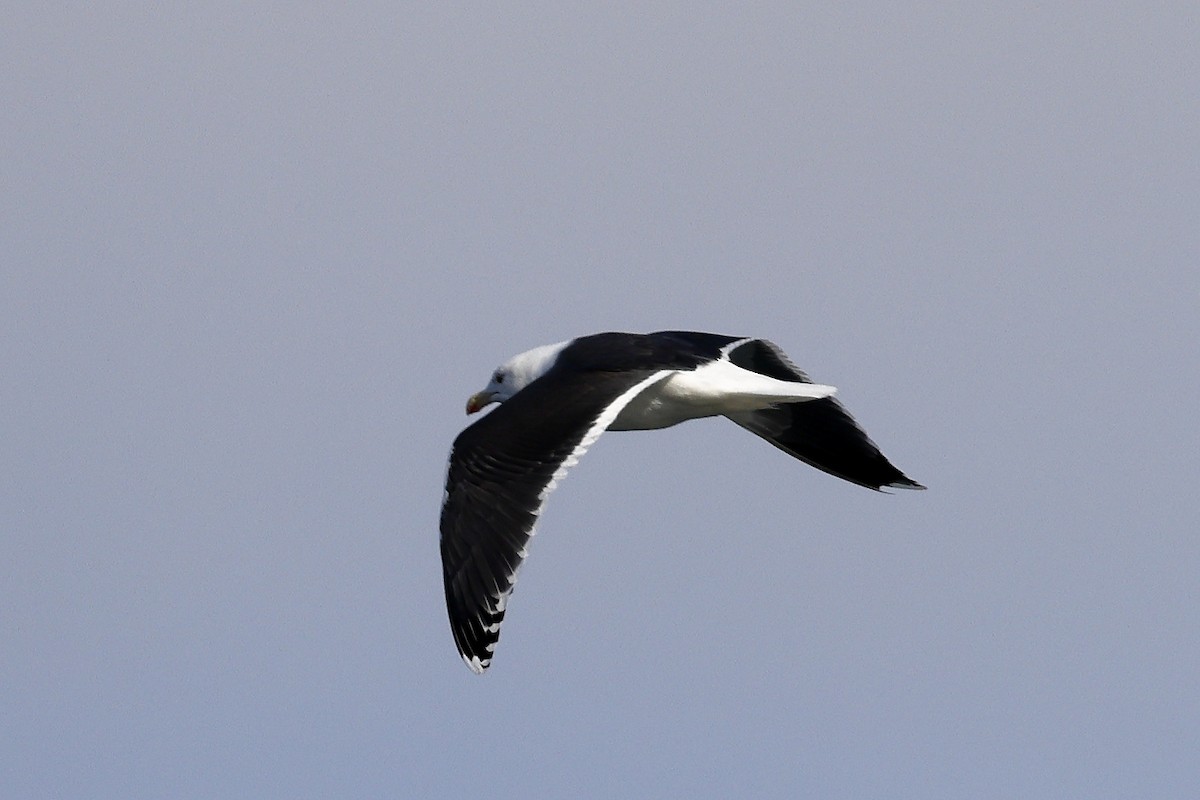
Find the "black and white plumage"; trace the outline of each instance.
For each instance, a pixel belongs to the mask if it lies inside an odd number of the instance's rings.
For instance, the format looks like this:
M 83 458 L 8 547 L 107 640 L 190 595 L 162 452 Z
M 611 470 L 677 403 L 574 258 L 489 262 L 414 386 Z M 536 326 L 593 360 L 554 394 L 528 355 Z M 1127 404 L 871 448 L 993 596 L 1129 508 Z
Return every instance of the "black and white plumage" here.
M 777 346 L 765 340 L 694 332 L 668 331 L 649 334 L 601 333 L 537 348 L 516 356 L 495 371 L 487 387 L 469 399 L 466 410 L 471 414 L 494 402 L 501 405 L 458 435 L 451 453 L 440 523 L 445 593 L 452 632 L 462 659 L 479 674 L 490 664 L 509 595 L 547 495 L 603 431 L 660 429 L 697 417 L 724 416 L 800 460 L 843 479 L 875 490 L 884 487 L 923 489 L 892 465 L 834 397 L 835 388 L 812 382 Z

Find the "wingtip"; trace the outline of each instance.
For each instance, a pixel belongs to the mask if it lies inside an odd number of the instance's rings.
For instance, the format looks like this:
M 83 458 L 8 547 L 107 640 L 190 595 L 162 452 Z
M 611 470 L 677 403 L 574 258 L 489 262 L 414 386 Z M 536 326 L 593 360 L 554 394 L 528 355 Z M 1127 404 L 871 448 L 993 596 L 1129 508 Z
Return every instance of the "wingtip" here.
M 476 656 L 470 657 L 462 653 L 462 660 L 472 672 L 477 675 L 483 675 L 490 664 L 490 659 L 483 660 Z

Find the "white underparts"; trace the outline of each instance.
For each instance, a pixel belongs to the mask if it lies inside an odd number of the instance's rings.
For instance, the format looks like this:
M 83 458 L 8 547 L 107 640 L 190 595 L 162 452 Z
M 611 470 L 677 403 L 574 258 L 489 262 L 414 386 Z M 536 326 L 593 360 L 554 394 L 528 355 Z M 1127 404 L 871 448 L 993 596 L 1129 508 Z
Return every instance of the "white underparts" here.
M 724 358 L 690 370 L 676 371 L 665 379 L 648 386 L 626 405 L 610 426 L 609 430 L 643 430 L 669 427 L 687 420 L 736 412 L 756 411 L 783 403 L 800 402 L 832 396 L 836 391 L 835 387 L 819 384 L 780 380 L 736 366 Z

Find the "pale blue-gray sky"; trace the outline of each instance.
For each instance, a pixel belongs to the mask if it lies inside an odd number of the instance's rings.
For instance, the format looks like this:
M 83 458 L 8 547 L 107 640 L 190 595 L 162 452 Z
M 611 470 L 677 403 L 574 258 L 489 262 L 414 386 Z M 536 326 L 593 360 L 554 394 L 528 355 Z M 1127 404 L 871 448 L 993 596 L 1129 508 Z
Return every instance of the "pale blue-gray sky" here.
M 1200 797 L 1200 428 L 1194 418 L 1200 387 L 1200 20 L 1188 4 L 828 5 L 425 6 L 374 4 L 14 5 L 0 13 L 0 365 L 0 795 L 11 798 L 628 797 Z M 479 679 L 457 659 L 444 615 L 436 532 L 444 462 L 467 398 L 509 354 L 584 332 L 686 328 L 770 337 L 842 397 L 896 464 L 931 490 L 885 497 L 826 477 L 720 421 L 603 437 L 553 497 L 515 595 L 492 671 Z

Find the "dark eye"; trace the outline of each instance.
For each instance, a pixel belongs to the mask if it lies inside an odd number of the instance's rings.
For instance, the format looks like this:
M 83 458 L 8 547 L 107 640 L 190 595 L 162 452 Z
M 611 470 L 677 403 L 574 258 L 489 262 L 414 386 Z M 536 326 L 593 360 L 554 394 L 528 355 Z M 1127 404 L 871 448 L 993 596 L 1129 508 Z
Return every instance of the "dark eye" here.
M 502 384 L 504 381 L 504 374 L 500 372 L 495 372 L 492 379 L 496 384 Z

